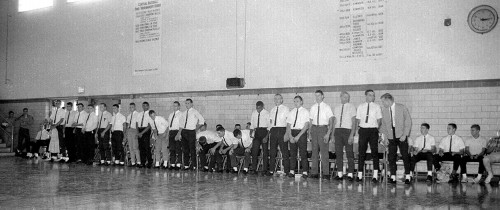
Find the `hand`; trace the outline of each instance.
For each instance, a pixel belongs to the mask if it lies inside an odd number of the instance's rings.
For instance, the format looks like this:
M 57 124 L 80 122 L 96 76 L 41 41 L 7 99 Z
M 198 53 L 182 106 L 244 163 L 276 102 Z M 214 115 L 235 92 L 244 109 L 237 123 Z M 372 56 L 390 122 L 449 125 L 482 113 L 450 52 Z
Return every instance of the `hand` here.
M 229 155 L 232 155 L 234 152 L 234 150 L 232 149 L 229 150 Z
M 219 152 L 219 154 L 223 154 L 224 153 L 223 149 L 220 149 Z
M 201 147 L 200 146 L 196 146 L 196 151 L 199 152 L 201 151 Z
M 267 134 L 265 138 L 263 138 L 262 143 L 267 143 L 268 141 L 268 136 Z
M 142 138 L 143 134 L 141 133 L 139 133 L 137 134 L 138 138 Z
M 63 138 L 65 138 L 65 132 L 63 132 Z
M 354 137 L 352 136 L 350 136 L 348 140 L 348 144 L 351 145 L 352 145 L 354 141 Z
M 400 139 L 401 142 L 404 142 L 407 138 L 407 136 L 402 136 Z
M 211 148 L 209 151 L 209 152 L 212 156 L 215 152 L 217 150 L 215 148 Z
M 421 152 L 425 153 L 429 151 L 430 150 L 425 149 L 424 148 Z M 417 152 L 418 154 L 418 151 Z
M 250 153 L 251 152 L 251 148 L 246 148 L 245 151 L 245 153 Z
M 180 141 L 181 139 L 181 135 L 177 134 L 175 137 L 176 142 L 177 141 Z
M 84 129 L 81 129 L 82 134 L 86 133 L 85 132 Z
M 104 138 L 105 137 L 105 133 L 103 131 L 101 134 L 101 138 Z
M 297 135 L 298 136 L 293 137 L 294 142 L 292 143 L 294 143 L 298 142 L 301 136 Z
M 286 134 L 284 136 L 284 140 L 283 138 L 284 142 L 286 142 L 290 140 L 290 136 Z
M 98 134 L 97 133 L 94 135 L 95 139 L 98 139 Z
M 441 156 L 441 158 L 444 154 L 441 150 L 439 153 L 439 156 Z
M 324 139 L 324 143 L 329 143 L 329 142 L 330 138 L 329 140 L 330 135 L 328 134 L 326 134 L 323 139 Z
M 74 127 L 78 124 L 75 122 L 73 123 L 72 124 L 73 128 Z

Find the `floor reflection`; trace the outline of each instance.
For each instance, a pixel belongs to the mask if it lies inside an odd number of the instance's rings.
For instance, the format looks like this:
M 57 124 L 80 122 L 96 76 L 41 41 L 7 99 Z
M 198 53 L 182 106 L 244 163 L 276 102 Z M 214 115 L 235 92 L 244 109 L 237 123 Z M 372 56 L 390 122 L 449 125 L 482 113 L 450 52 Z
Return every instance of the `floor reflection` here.
M 95 209 L 99 208 L 112 209 L 166 209 L 266 209 L 281 208 L 304 209 L 497 209 L 500 204 L 500 195 L 499 188 L 488 185 L 483 186 L 471 183 L 463 184 L 427 184 L 423 179 L 411 185 L 400 184 L 395 185 L 350 182 L 346 180 L 341 181 L 280 177 L 263 177 L 265 176 L 224 174 L 187 171 L 175 171 L 106 166 L 90 166 L 74 164 L 62 164 L 45 162 L 40 160 L 30 160 L 15 158 L 0 158 L 0 209 Z

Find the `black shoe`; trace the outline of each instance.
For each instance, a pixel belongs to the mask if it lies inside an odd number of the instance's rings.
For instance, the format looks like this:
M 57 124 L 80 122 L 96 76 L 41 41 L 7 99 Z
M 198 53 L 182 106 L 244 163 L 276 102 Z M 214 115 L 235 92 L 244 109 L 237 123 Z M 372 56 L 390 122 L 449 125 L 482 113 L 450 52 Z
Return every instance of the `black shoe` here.
M 391 179 L 388 180 L 388 183 L 391 184 L 395 184 L 398 182 L 396 180 L 391 178 Z
M 410 179 L 405 179 L 405 184 L 411 184 L 412 179 L 410 176 Z
M 329 180 L 330 179 L 330 175 L 323 175 L 322 178 L 323 179 Z
M 293 173 L 288 173 L 288 175 L 287 176 L 291 178 L 295 177 L 295 174 Z
M 249 173 L 248 170 L 243 170 L 243 174 L 246 175 Z
M 376 178 L 372 178 L 372 182 L 374 183 L 378 183 L 378 179 Z
M 306 179 L 306 178 L 310 177 L 306 174 L 302 174 L 302 178 Z
M 353 182 L 354 180 L 354 178 L 353 177 L 349 177 L 348 175 L 348 179 L 347 177 L 348 181 Z
M 145 166 L 148 168 L 152 168 L 152 164 L 149 163 Z
M 432 182 L 433 181 L 433 177 L 429 175 L 427 175 L 426 183 L 427 182 Z
M 318 179 L 319 177 L 319 175 L 317 174 L 313 174 L 309 176 L 311 177 L 310 178 Z
M 336 175 L 334 179 L 339 181 L 343 180 L 343 177 L 337 175 L 337 177 Z
M 140 164 L 135 165 L 139 168 L 144 168 L 144 165 Z
M 223 173 L 223 170 L 221 169 L 216 171 L 218 172 L 216 173 Z
M 457 183 L 459 181 L 458 178 L 458 174 L 451 174 L 450 177 L 450 181 L 449 179 L 448 183 Z
M 202 172 L 203 171 L 204 172 L 208 172 L 210 170 L 207 168 L 203 168 Z
M 364 180 L 363 179 L 358 177 L 356 177 L 356 182 L 360 182 Z
M 268 171 L 264 174 L 267 176 L 272 176 L 275 174 L 272 172 Z
M 251 171 L 250 174 L 254 175 L 258 175 L 258 171 Z

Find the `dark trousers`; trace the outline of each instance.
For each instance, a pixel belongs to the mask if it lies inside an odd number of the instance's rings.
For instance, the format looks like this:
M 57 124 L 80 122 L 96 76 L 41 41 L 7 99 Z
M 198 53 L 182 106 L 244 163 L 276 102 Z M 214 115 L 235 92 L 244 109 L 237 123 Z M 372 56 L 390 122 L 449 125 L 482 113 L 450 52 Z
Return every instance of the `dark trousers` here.
M 413 155 L 411 158 L 411 165 L 410 167 L 411 171 L 415 171 L 415 167 L 418 161 L 425 160 L 427 161 L 427 171 L 432 171 L 433 157 L 433 156 L 432 152 L 421 152 L 416 155 Z
M 24 128 L 20 127 L 19 129 L 18 140 L 18 145 L 17 149 L 21 152 L 26 148 L 28 152 L 29 149 L 30 139 L 29 129 Z
M 449 153 L 444 153 L 442 157 L 438 154 L 434 155 L 434 166 L 437 172 L 438 171 L 439 171 L 441 167 L 441 166 L 440 162 L 445 161 L 453 161 L 453 169 L 454 171 L 458 170 L 459 166 L 461 165 L 461 161 L 462 161 L 461 155 L 458 154 L 452 155 L 452 153 L 447 152 Z
M 57 131 L 59 139 L 59 142 L 60 154 L 62 154 L 62 156 L 67 156 L 67 149 L 66 142 L 64 136 L 64 129 L 65 129 L 63 125 L 58 125 L 60 126 L 56 126 Z
M 193 130 L 182 130 L 181 134 L 182 138 L 182 144 L 184 160 L 184 166 L 189 166 L 190 162 L 192 167 L 194 167 L 197 165 L 196 148 L 196 132 Z
M 231 158 L 231 166 L 234 167 L 238 167 L 237 155 L 238 156 L 244 156 L 243 168 L 248 168 L 250 161 L 250 156 L 251 158 L 250 152 L 245 152 L 246 149 L 243 147 L 239 146 L 235 149 L 234 149 L 233 153 L 230 158 Z
M 370 145 L 372 155 L 373 154 L 378 154 L 378 129 L 376 128 L 360 128 L 358 132 L 359 134 L 359 147 L 358 172 L 362 172 L 363 170 L 366 158 L 366 153 L 368 145 L 369 143 Z M 378 156 L 374 155 L 373 156 L 373 164 L 374 170 L 379 170 L 379 160 Z
M 228 154 L 230 150 L 227 150 L 227 152 L 222 154 L 220 154 L 219 149 L 215 152 L 215 161 L 217 165 L 219 171 L 223 169 L 223 163 L 224 163 L 223 159 L 223 155 L 226 155 L 226 157 L 230 156 Z M 231 165 L 231 161 L 227 160 L 226 161 L 226 169 L 230 169 Z M 223 146 L 222 149 L 226 149 L 229 147 L 227 146 Z
M 100 160 L 111 161 L 110 134 L 110 130 L 106 131 L 103 138 L 102 133 L 105 129 L 103 128 L 99 128 L 98 131 L 99 149 L 100 154 L 101 158 Z
M 181 141 L 177 141 L 176 142 L 175 137 L 178 133 L 178 130 L 172 130 L 170 131 L 169 132 L 169 141 L 170 159 L 170 164 L 180 164 L 181 162 L 182 156 L 181 158 L 182 152 L 182 145 Z
M 121 162 L 124 162 L 124 152 L 123 143 L 124 135 L 123 131 L 113 131 L 112 134 L 111 139 L 112 143 L 111 143 L 113 154 L 115 158 L 115 162 L 117 160 Z
M 397 152 L 399 146 L 400 153 L 403 160 L 405 174 L 410 174 L 410 157 L 408 151 L 408 140 L 402 141 L 398 138 L 395 139 L 389 139 L 389 148 L 388 155 L 389 167 L 391 174 L 392 175 L 396 175 L 397 167 L 396 163 L 397 161 Z M 372 149 L 372 153 L 379 151 L 377 150 L 373 151 L 375 150 Z M 374 158 L 377 159 L 379 158 Z
M 75 137 L 74 128 L 72 127 L 65 127 L 65 139 L 64 137 L 65 144 L 67 151 L 67 155 L 70 161 L 75 161 L 77 157 L 76 154 L 76 150 L 77 146 L 76 145 L 77 141 Z M 61 147 L 62 149 L 62 146 Z
M 260 147 L 262 146 L 262 150 L 263 156 L 262 160 L 263 162 L 263 169 L 262 169 L 264 172 L 268 170 L 269 160 L 267 159 L 269 151 L 268 148 L 268 143 L 263 143 L 263 139 L 267 136 L 268 132 L 266 128 L 256 128 L 254 131 L 254 137 L 251 150 L 252 162 L 252 168 L 255 172 L 257 170 L 258 160 L 259 155 L 260 151 Z
M 47 147 L 49 146 L 49 142 L 51 141 L 48 140 L 38 140 L 35 142 L 31 143 L 31 153 L 35 154 L 36 152 L 38 155 L 40 148 L 41 147 L 43 146 Z
M 351 131 L 351 129 L 340 128 L 336 128 L 334 132 L 335 142 L 336 165 L 338 171 L 343 171 L 343 162 L 344 162 L 343 158 L 344 148 L 345 148 L 347 160 L 348 162 L 348 173 L 353 173 L 354 171 L 354 159 L 353 144 L 349 144 L 348 142 Z
M 204 167 L 207 166 L 211 169 L 214 168 L 215 164 L 215 160 L 213 157 L 213 155 L 209 155 L 211 156 L 210 158 L 211 160 L 209 164 L 210 166 L 207 165 L 207 154 L 209 154 L 209 150 L 214 147 L 217 143 L 213 143 L 209 144 L 206 144 L 202 145 L 201 144 L 202 148 L 199 154 L 200 158 L 200 167 Z M 217 150 L 216 152 L 218 152 Z
M 85 132 L 84 136 L 84 140 L 82 146 L 82 161 L 87 163 L 92 162 L 93 162 L 94 158 L 95 148 L 95 132 L 93 131 L 89 131 L 91 132 Z
M 151 130 L 149 130 L 143 134 L 138 140 L 140 142 L 138 142 L 140 154 L 141 164 L 146 165 L 146 161 L 149 164 L 153 164 L 153 161 L 151 151 L 150 140 L 151 134 Z M 146 128 L 140 128 L 138 129 L 139 133 L 143 132 Z
M 324 143 L 324 137 L 328 131 L 328 125 L 319 126 L 313 125 L 311 128 L 311 137 L 312 151 L 311 160 L 312 158 L 311 165 L 312 165 L 311 170 L 312 175 L 319 175 L 319 159 L 321 154 L 321 166 L 323 175 L 329 175 L 330 171 L 329 170 L 329 143 Z
M 295 170 L 295 172 L 296 172 L 300 171 L 297 165 L 297 153 L 299 154 L 300 158 L 300 163 L 302 170 L 302 172 L 307 172 L 309 167 L 309 163 L 307 157 L 307 132 L 306 132 L 299 138 L 298 142 L 294 143 L 290 143 L 290 168 L 291 170 Z M 296 137 L 300 132 L 300 130 L 292 130 L 291 133 L 293 137 Z
M 288 141 L 284 143 L 284 136 L 286 132 L 286 128 L 284 127 L 274 127 L 270 129 L 269 141 L 270 147 L 269 155 L 270 157 L 270 166 L 275 168 L 276 164 L 276 158 L 278 150 L 278 145 L 282 154 L 282 162 L 284 169 L 284 173 L 289 173 L 290 168 L 289 155 L 290 155 L 288 145 Z M 271 172 L 277 169 L 273 168 L 272 168 Z
M 74 135 L 75 135 L 76 143 L 76 147 L 75 154 L 77 159 L 83 160 L 84 158 L 85 136 L 83 132 L 82 134 L 82 128 L 75 128 Z
M 467 166 L 466 168 L 467 162 L 477 162 L 479 163 L 478 174 L 483 174 L 485 170 L 485 167 L 483 163 L 483 156 L 479 156 L 475 159 L 471 159 L 470 156 L 463 156 L 462 159 L 460 167 L 461 167 L 461 174 L 467 174 Z

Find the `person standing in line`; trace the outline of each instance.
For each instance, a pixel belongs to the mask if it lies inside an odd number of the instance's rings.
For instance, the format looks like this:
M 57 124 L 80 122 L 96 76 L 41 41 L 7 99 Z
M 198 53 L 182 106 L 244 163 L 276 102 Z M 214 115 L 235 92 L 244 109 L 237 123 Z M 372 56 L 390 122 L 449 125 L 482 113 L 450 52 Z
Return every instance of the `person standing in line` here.
M 113 155 L 115 157 L 115 161 L 114 164 L 117 165 L 124 166 L 125 162 L 124 158 L 125 158 L 124 150 L 123 146 L 124 132 L 124 128 L 126 125 L 126 117 L 122 114 L 119 112 L 120 108 L 118 104 L 114 104 L 112 107 L 113 115 L 110 122 L 111 128 L 111 143 Z
M 181 124 L 177 135 L 175 139 L 182 139 L 184 160 L 184 170 L 188 170 L 190 168 L 189 166 L 191 163 L 191 169 L 196 170 L 197 163 L 196 146 L 196 131 L 199 127 L 205 123 L 205 120 L 201 114 L 197 110 L 193 108 L 193 101 L 188 98 L 185 102 L 186 110 L 182 116 L 180 120 Z
M 18 145 L 17 154 L 20 155 L 26 147 L 26 151 L 29 152 L 31 139 L 30 138 L 30 134 L 29 130 L 34 121 L 34 120 L 33 116 L 29 115 L 28 112 L 28 108 L 24 108 L 23 110 L 23 114 L 17 118 L 16 117 L 15 121 L 19 121 L 19 126 Z
M 83 154 L 82 161 L 88 165 L 92 165 L 93 163 L 95 150 L 94 150 L 97 139 L 96 140 L 95 134 L 97 133 L 98 121 L 97 114 L 96 116 L 94 105 L 90 104 L 88 105 L 87 106 L 87 113 L 85 121 L 83 125 L 83 127 L 82 131 L 84 134 L 84 139 L 82 147 L 82 152 Z
M 127 136 L 125 140 L 126 143 L 128 143 L 128 147 L 129 149 L 131 162 L 129 166 L 134 167 L 137 163 L 137 167 L 141 165 L 141 159 L 138 140 L 138 131 L 137 129 L 138 121 L 140 117 L 139 113 L 136 110 L 136 104 L 134 103 L 130 103 L 129 106 L 129 110 L 130 114 L 127 116 L 126 121 L 126 128 L 127 128 L 126 132 Z
M 311 127 L 309 130 L 311 138 L 312 148 L 312 157 L 311 178 L 319 178 L 319 157 L 321 153 L 321 164 L 323 176 L 321 177 L 324 179 L 330 179 L 329 170 L 329 145 L 331 132 L 334 128 L 333 119 L 334 121 L 334 115 L 329 105 L 323 102 L 324 98 L 323 90 L 316 90 L 315 93 L 315 98 L 316 102 L 311 108 L 310 113 L 310 117 Z
M 111 129 L 110 121 L 112 117 L 111 113 L 107 111 L 107 105 L 104 103 L 100 103 L 99 108 L 100 112 L 98 116 L 99 121 L 98 122 L 97 131 L 94 138 L 98 139 L 100 156 L 101 157 L 100 162 L 101 165 L 110 165 L 111 163 L 111 159 L 110 136 L 110 127 Z
M 334 108 L 334 117 L 335 129 L 334 134 L 335 144 L 336 164 L 338 171 L 335 180 L 342 180 L 344 176 L 343 171 L 344 155 L 344 148 L 345 150 L 348 163 L 347 176 L 349 181 L 354 181 L 354 157 L 353 146 L 356 122 L 356 107 L 350 103 L 350 94 L 344 91 L 340 93 L 341 104 Z
M 271 109 L 269 117 L 270 123 L 269 139 L 270 149 L 269 153 L 270 165 L 271 167 L 275 167 L 276 163 L 276 158 L 279 146 L 282 155 L 282 159 L 284 170 L 285 175 L 289 173 L 290 169 L 289 155 L 290 152 L 288 147 L 288 143 L 285 139 L 286 127 L 287 125 L 286 120 L 289 112 L 289 108 L 283 104 L 283 96 L 277 93 L 274 97 L 274 101 L 276 106 Z M 268 171 L 267 175 L 272 176 L 276 169 L 272 169 Z
M 178 101 L 174 101 L 172 105 L 172 107 L 174 111 L 170 114 L 168 118 L 169 122 L 169 135 L 168 135 L 170 154 L 170 169 L 175 169 L 179 170 L 181 168 L 182 152 L 182 143 L 180 140 L 176 140 L 176 136 L 178 135 L 180 126 L 179 122 L 180 116 L 181 118 L 180 104 Z
M 268 128 L 270 124 L 269 119 L 268 121 L 270 115 L 268 111 L 264 109 L 264 104 L 261 100 L 256 103 L 256 110 L 253 111 L 251 117 L 250 135 L 253 140 L 252 143 L 251 153 L 252 159 L 252 173 L 257 174 L 258 159 L 259 157 L 260 149 L 262 146 L 262 151 L 263 157 L 268 157 L 268 144 L 267 140 L 268 136 Z M 264 175 L 269 169 L 269 158 L 262 158 L 263 166 L 262 170 Z
M 288 175 L 290 177 L 295 177 L 295 168 L 299 169 L 302 168 L 302 177 L 307 179 L 309 165 L 307 157 L 307 131 L 310 126 L 310 114 L 308 110 L 303 107 L 303 101 L 302 97 L 298 95 L 294 97 L 294 102 L 295 108 L 288 113 L 287 120 L 286 140 L 289 140 L 290 152 L 290 171 Z M 297 152 L 300 157 L 300 165 L 297 165 Z
M 72 102 L 68 102 L 67 104 L 66 102 L 66 115 L 64 120 L 63 141 L 61 141 L 60 147 L 63 152 L 63 157 L 62 159 L 66 162 L 75 162 L 77 158 L 76 157 L 76 142 L 73 123 L 75 122 L 75 115 L 77 115 L 77 111 L 73 111 L 73 104 Z M 66 155 L 64 155 L 64 151 L 67 151 Z
M 75 157 L 77 163 L 82 162 L 85 156 L 84 151 L 85 153 L 85 144 L 86 140 L 84 134 L 84 126 L 89 114 L 86 110 L 85 112 L 84 106 L 82 103 L 78 103 L 77 106 L 77 112 L 78 112 L 75 116 L 74 122 L 73 125 L 74 129 L 73 131 L 75 138 L 76 142 Z
M 138 114 L 140 118 L 136 121 L 138 125 L 137 124 L 138 130 L 138 135 L 137 133 L 138 138 L 140 154 L 141 164 L 139 167 L 144 167 L 151 168 L 153 163 L 151 151 L 151 128 L 152 120 L 149 115 L 149 103 L 147 102 L 143 102 L 142 107 L 143 111 Z
M 153 122 L 153 132 L 152 130 L 153 135 L 152 135 L 155 140 L 155 147 L 154 151 L 155 161 L 155 168 L 160 168 L 160 165 L 161 161 L 159 160 L 163 160 L 163 167 L 167 167 L 168 165 L 169 152 L 168 150 L 169 142 L 167 136 L 168 138 L 168 131 L 169 125 L 165 118 L 158 116 L 154 110 L 149 110 L 149 114 Z
M 63 141 L 63 132 L 64 128 L 63 124 L 66 116 L 66 112 L 65 108 L 61 107 L 61 101 L 59 100 L 55 100 L 53 109 L 51 112 L 50 119 L 52 124 L 57 130 L 59 142 Z M 61 161 L 59 153 L 56 160 L 55 158 L 54 161 Z M 53 136 L 51 131 L 51 140 L 52 140 L 54 135 Z M 51 142 L 55 143 L 55 141 L 51 141 Z M 61 149 L 57 149 L 58 152 Z

